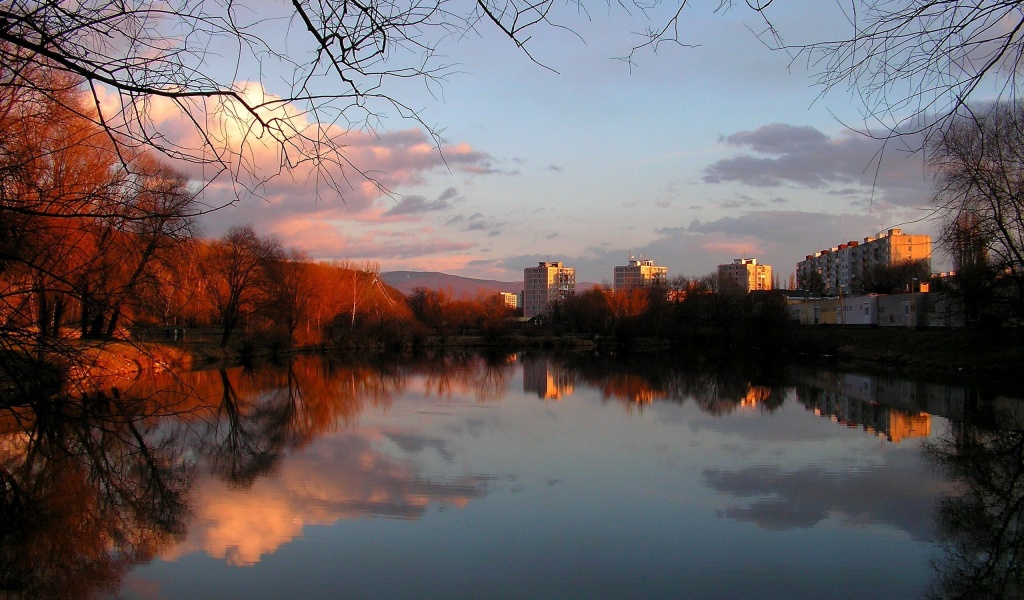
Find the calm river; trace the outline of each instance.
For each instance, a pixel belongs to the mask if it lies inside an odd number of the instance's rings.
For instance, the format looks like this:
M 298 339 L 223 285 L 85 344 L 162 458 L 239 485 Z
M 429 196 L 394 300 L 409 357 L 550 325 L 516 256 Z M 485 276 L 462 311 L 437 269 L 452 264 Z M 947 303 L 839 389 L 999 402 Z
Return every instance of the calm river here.
M 3 506 L 0 584 L 15 597 L 234 598 L 827 598 L 1019 597 L 1024 500 L 1024 400 L 952 386 L 809 369 L 726 365 L 699 358 L 584 356 L 523 353 L 485 357 L 474 355 L 357 364 L 306 357 L 285 365 L 194 372 L 147 382 L 61 408 L 25 407 L 0 414 Z

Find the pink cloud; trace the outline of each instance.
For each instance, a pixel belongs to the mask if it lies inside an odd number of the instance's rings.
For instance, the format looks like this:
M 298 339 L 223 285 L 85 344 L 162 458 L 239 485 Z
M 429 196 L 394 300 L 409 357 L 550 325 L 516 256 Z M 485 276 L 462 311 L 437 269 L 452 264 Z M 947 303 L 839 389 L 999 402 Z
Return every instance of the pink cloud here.
M 236 82 L 235 87 L 252 105 L 259 105 L 260 122 L 231 101 L 222 99 L 197 100 L 190 108 L 191 115 L 204 124 L 205 139 L 175 103 L 157 98 L 145 107 L 154 131 L 159 131 L 167 145 L 194 155 L 200 151 L 207 161 L 173 161 L 176 167 L 204 186 L 203 200 L 211 207 L 245 203 L 247 221 L 257 226 L 292 213 L 339 219 L 375 209 L 378 202 L 389 197 L 388 192 L 424 183 L 430 173 L 438 170 L 472 173 L 491 173 L 491 157 L 463 142 L 447 144 L 416 128 L 393 131 L 370 131 L 314 122 L 313 115 L 266 92 L 260 83 Z M 101 89 L 100 102 L 108 116 L 122 113 L 121 98 Z M 372 217 L 376 219 L 391 206 L 387 206 Z M 265 202 L 246 202 L 253 197 Z
M 376 261 L 386 261 L 390 264 L 464 264 L 473 258 L 469 253 L 476 245 L 472 243 L 456 241 L 442 235 L 430 228 L 401 229 L 367 226 L 350 227 L 347 223 L 333 223 L 298 217 L 293 217 L 281 221 L 270 228 L 268 232 L 278 237 L 287 246 L 305 250 L 313 259 L 368 259 Z M 345 233 L 345 229 L 351 229 L 352 233 Z
M 206 157 L 220 156 L 222 165 L 211 162 L 170 161 L 201 187 L 200 201 L 209 211 L 200 221 L 204 237 L 216 238 L 238 223 L 252 225 L 260 234 L 276 236 L 286 247 L 304 250 L 315 259 L 351 258 L 386 261 L 398 268 L 458 269 L 478 257 L 471 254 L 476 244 L 451 238 L 451 231 L 442 235 L 430 229 L 411 227 L 430 218 L 445 220 L 451 217 L 459 197 L 454 187 L 435 197 L 420 196 L 409 187 L 426 183 L 433 174 L 461 173 L 471 175 L 495 173 L 490 156 L 464 142 L 444 143 L 420 129 L 381 131 L 342 128 L 335 124 L 317 124 L 314 115 L 269 94 L 259 83 L 242 81 L 234 85 L 252 105 L 259 105 L 260 121 L 277 125 L 271 130 L 235 105 L 222 100 L 197 100 L 190 108 L 193 116 L 201 115 L 208 137 L 204 139 L 175 103 L 157 98 L 145 108 L 153 126 L 171 146 L 194 152 L 208 142 Z M 108 114 L 119 114 L 123 98 L 103 91 L 101 100 Z M 313 159 L 327 141 L 341 152 Z
M 735 258 L 750 257 L 755 257 L 760 253 L 764 252 L 762 241 L 752 238 L 730 239 L 720 239 L 705 239 L 700 243 L 700 247 L 707 252 L 713 254 L 718 255 L 731 256 Z M 712 238 L 717 237 L 709 235 Z

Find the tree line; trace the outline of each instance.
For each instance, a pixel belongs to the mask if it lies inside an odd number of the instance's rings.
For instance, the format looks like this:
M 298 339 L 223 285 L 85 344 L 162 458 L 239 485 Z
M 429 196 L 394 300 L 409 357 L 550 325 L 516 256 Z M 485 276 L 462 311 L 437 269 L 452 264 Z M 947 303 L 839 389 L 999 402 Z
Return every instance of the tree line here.
M 344 261 L 316 262 L 297 250 L 284 248 L 277 239 L 258 235 L 250 226 L 236 226 L 217 239 L 203 239 L 197 222 L 208 210 L 191 180 L 144 147 L 130 147 L 96 124 L 97 111 L 80 81 L 38 61 L 0 65 L 0 358 L 0 368 L 13 381 L 22 370 L 25 357 L 74 356 L 73 341 L 123 339 L 139 328 L 166 326 L 215 328 L 217 344 L 226 346 L 255 333 L 285 343 L 309 344 L 360 334 L 384 339 L 412 314 L 402 296 L 379 281 L 376 264 Z

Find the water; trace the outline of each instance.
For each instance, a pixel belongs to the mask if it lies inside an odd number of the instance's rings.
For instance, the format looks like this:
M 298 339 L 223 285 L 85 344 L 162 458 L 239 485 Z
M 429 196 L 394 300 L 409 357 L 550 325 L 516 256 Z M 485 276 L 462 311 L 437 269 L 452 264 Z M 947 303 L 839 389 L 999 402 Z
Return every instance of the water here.
M 1020 591 L 1014 549 L 1019 544 L 1021 441 L 1017 400 L 964 388 L 803 368 L 728 365 L 694 357 L 608 357 L 513 354 L 486 358 L 473 355 L 356 364 L 301 357 L 288 365 L 206 371 L 146 382 L 65 410 L 7 411 L 1 419 L 6 528 L 0 552 L 4 588 L 29 596 L 155 598 L 914 598 L 949 590 L 981 572 L 997 598 Z

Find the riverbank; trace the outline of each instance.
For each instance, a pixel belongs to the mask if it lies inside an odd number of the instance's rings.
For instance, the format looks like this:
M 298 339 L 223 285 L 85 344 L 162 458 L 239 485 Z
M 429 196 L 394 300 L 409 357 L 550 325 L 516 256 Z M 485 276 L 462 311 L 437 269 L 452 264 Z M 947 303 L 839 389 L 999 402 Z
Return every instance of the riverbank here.
M 479 336 L 434 336 L 421 339 L 414 348 L 390 349 L 374 345 L 291 347 L 247 345 L 243 347 L 223 348 L 208 344 L 173 344 L 113 342 L 85 347 L 81 374 L 89 378 L 130 377 L 143 370 L 186 369 L 261 360 L 301 352 L 358 353 L 384 354 L 408 351 L 523 349 L 533 348 L 587 351 L 657 352 L 679 350 L 703 352 L 744 351 L 765 358 L 829 363 L 837 368 L 909 375 L 918 374 L 950 380 L 992 381 L 997 383 L 1024 386 L 1024 332 L 1013 331 L 983 332 L 966 330 L 861 329 L 817 326 L 787 329 L 782 336 L 761 339 L 761 343 L 733 346 L 711 332 L 672 342 L 659 339 L 636 338 L 628 340 L 562 335 L 515 335 L 489 341 Z
M 142 344 L 122 341 L 82 343 L 77 349 L 78 355 L 71 365 L 72 379 L 133 378 L 143 371 L 159 371 L 191 368 L 195 356 L 192 351 L 186 347 L 153 343 Z
M 1024 332 L 1009 330 L 987 332 L 959 329 L 921 329 L 878 328 L 802 327 L 793 331 L 786 346 L 787 353 L 818 361 L 830 361 L 840 368 L 905 373 L 917 373 L 956 379 L 986 380 L 1015 385 L 1024 385 Z

